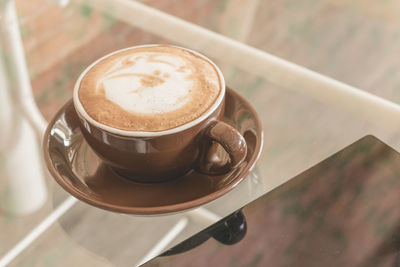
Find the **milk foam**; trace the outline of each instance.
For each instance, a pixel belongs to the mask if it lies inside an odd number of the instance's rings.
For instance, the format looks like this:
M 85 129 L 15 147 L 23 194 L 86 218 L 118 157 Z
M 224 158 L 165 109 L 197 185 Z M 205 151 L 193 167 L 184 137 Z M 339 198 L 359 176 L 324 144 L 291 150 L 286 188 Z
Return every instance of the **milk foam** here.
M 174 128 L 187 123 L 196 119 L 209 110 L 218 97 L 221 91 L 221 82 L 219 73 L 213 64 L 204 58 L 181 48 L 166 46 L 149 46 L 124 50 L 103 58 L 91 67 L 84 75 L 80 82 L 78 91 L 79 99 L 86 113 L 93 119 L 105 125 L 118 129 L 132 131 L 161 131 Z
M 190 76 L 193 75 L 193 70 L 185 67 L 189 63 L 177 55 L 168 55 L 160 53 L 144 52 L 140 52 L 133 55 L 122 58 L 111 67 L 105 74 L 105 76 L 100 78 L 97 84 L 97 88 L 104 87 L 106 98 L 128 111 L 147 114 L 155 114 L 166 113 L 180 108 L 189 100 L 188 95 L 193 87 L 194 83 Z

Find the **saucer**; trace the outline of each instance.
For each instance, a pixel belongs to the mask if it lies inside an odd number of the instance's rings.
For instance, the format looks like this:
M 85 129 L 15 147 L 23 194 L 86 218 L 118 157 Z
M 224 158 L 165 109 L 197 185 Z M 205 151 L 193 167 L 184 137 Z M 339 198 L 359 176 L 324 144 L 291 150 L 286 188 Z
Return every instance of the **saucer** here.
M 181 211 L 196 207 L 214 200 L 230 191 L 235 187 L 247 176 L 254 166 L 261 152 L 263 137 L 261 122 L 253 107 L 243 98 L 231 89 L 227 88 L 226 95 L 225 112 L 223 120 L 238 129 L 246 140 L 248 149 L 246 158 L 243 163 L 233 170 L 225 175 L 213 176 L 204 175 L 193 170 L 178 178 L 163 183 L 142 183 L 132 181 L 118 175 L 105 165 L 88 145 L 83 137 L 78 124 L 78 119 L 71 100 L 62 107 L 49 124 L 44 137 L 44 155 L 47 166 L 57 183 L 73 196 L 87 203 L 100 208 L 121 213 L 144 215 L 162 214 Z

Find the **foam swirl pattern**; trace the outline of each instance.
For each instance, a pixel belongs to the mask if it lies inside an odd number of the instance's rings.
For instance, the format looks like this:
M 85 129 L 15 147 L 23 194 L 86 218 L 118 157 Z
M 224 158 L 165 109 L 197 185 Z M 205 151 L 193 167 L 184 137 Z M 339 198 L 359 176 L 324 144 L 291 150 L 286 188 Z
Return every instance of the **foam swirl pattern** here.
M 79 99 L 88 115 L 98 122 L 118 129 L 132 131 L 161 131 L 174 128 L 189 122 L 199 117 L 209 109 L 217 98 L 221 89 L 218 72 L 210 62 L 203 58 L 188 51 L 177 47 L 163 46 L 152 46 L 130 49 L 114 54 L 101 60 L 90 69 L 81 80 L 79 91 Z

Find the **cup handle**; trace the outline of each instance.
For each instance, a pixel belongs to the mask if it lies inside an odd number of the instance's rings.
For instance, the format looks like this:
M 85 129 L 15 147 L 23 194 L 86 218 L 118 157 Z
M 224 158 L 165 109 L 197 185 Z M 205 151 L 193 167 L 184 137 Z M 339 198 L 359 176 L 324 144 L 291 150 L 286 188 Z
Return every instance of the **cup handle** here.
M 246 156 L 247 152 L 247 145 L 245 140 L 241 134 L 235 128 L 224 122 L 215 120 L 210 123 L 205 130 L 203 136 L 205 140 L 195 169 L 200 172 L 209 175 L 221 175 L 226 173 L 235 168 L 242 163 Z M 212 147 L 213 141 L 219 143 L 229 155 L 230 161 L 221 165 L 221 161 L 216 161 L 214 155 L 216 151 L 212 151 L 213 145 Z

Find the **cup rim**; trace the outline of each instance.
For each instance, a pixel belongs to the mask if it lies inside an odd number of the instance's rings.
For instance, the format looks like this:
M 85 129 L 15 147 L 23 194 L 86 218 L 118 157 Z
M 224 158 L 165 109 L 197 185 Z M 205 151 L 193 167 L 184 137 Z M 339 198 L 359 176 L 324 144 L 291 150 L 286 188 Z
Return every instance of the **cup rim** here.
M 225 86 L 225 81 L 222 72 L 214 62 L 200 53 L 187 48 L 174 45 L 164 44 L 148 44 L 144 45 L 133 46 L 117 50 L 106 55 L 98 59 L 88 66 L 80 75 L 74 86 L 73 93 L 73 104 L 79 116 L 94 126 L 110 133 L 130 137 L 152 137 L 172 134 L 186 130 L 200 123 L 210 116 L 220 105 L 224 98 L 226 89 Z M 81 82 L 83 78 L 92 67 L 101 61 L 115 54 L 130 50 L 146 47 L 153 47 L 155 46 L 162 46 L 173 47 L 185 50 L 202 58 L 211 64 L 217 72 L 221 88 L 219 94 L 209 109 L 197 118 L 191 121 L 177 127 L 161 131 L 134 131 L 118 129 L 99 122 L 88 115 L 79 99 L 78 93 Z

